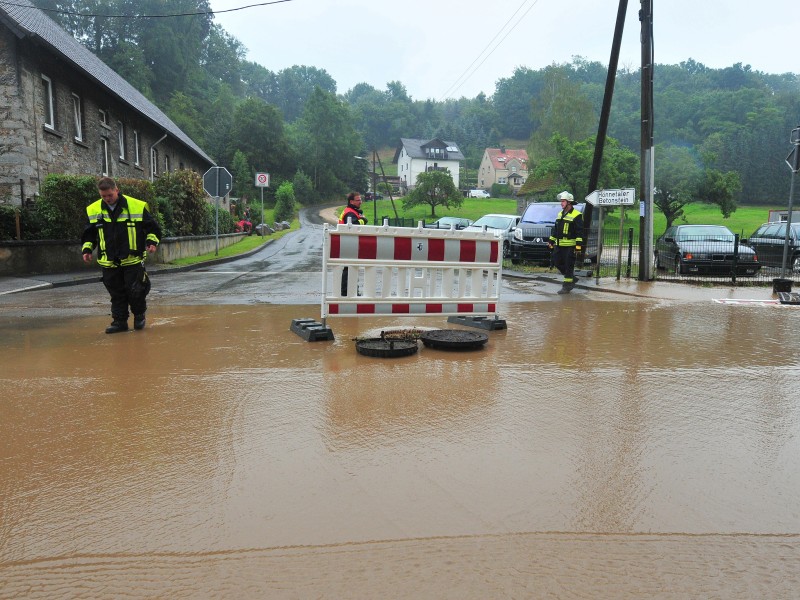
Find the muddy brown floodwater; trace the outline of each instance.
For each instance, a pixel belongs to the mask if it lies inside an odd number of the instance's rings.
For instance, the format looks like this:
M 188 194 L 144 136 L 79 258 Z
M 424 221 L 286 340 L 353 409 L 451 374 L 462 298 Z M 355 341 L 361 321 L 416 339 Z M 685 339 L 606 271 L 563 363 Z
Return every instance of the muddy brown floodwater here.
M 318 306 L 153 306 L 146 331 L 105 336 L 106 315 L 4 316 L 0 322 L 0 417 L 0 598 L 459 598 L 796 598 L 800 587 L 800 423 L 799 312 L 790 308 L 575 296 L 554 301 L 504 303 L 501 310 L 509 329 L 492 332 L 482 350 L 456 353 L 422 347 L 416 355 L 394 360 L 357 355 L 352 338 L 411 324 L 404 319 L 331 319 L 336 341 L 308 343 L 288 330 L 292 318 L 318 316 Z M 419 327 L 448 326 L 436 318 L 414 320 Z

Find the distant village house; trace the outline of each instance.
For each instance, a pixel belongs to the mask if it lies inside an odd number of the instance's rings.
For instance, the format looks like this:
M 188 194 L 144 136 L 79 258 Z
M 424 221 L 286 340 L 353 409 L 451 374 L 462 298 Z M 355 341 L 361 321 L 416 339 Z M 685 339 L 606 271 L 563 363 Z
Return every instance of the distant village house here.
M 392 161 L 398 165 L 397 172 L 401 187 L 404 192 L 415 187 L 418 174 L 427 172 L 448 170 L 456 187 L 459 188 L 460 165 L 465 157 L 454 142 L 441 140 L 437 138 L 429 140 L 402 138 Z
M 508 149 L 503 146 L 499 148 L 486 148 L 478 170 L 478 188 L 490 190 L 493 184 L 508 185 L 512 191 L 516 195 L 527 179 L 529 174 L 528 169 L 528 156 L 525 149 Z

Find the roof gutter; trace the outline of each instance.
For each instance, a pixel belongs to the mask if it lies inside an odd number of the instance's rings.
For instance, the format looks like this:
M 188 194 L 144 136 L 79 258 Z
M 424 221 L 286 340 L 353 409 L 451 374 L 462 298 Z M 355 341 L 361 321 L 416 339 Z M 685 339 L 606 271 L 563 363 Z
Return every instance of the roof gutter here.
M 167 138 L 168 134 L 165 132 L 163 136 L 160 139 L 150 146 L 150 151 L 149 155 L 151 161 L 150 176 L 151 183 L 154 182 L 154 170 L 155 172 L 154 166 L 156 166 L 152 164 L 153 156 L 153 149 Z

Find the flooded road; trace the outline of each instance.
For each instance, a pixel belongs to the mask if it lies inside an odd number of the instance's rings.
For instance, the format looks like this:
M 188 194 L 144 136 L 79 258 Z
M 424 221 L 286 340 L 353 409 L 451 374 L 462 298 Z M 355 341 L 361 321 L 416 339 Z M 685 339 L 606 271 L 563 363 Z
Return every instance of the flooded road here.
M 155 277 L 147 330 L 107 336 L 107 296 L 99 284 L 0 297 L 0 409 L 0 598 L 16 598 L 795 598 L 800 581 L 800 375 L 797 310 L 788 307 L 728 306 L 708 302 L 642 299 L 598 293 L 555 296 L 556 286 L 510 283 L 500 312 L 509 329 L 491 332 L 483 350 L 457 353 L 425 348 L 405 359 L 376 359 L 357 355 L 352 338 L 394 327 L 449 327 L 443 318 L 329 319 L 336 341 L 308 343 L 288 330 L 292 318 L 318 317 L 313 275 L 296 272 L 261 276 L 222 266 L 206 272 Z

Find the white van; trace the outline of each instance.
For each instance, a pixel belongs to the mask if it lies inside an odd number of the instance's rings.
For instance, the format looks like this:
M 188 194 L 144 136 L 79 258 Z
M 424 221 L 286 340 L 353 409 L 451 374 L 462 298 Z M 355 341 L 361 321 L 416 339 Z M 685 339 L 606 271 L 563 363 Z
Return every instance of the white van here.
M 474 190 L 469 190 L 468 197 L 473 198 L 490 198 L 491 194 L 488 191 L 480 189 L 472 189 Z

